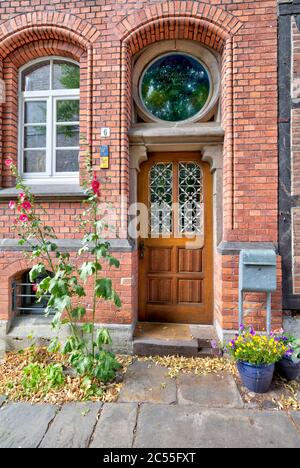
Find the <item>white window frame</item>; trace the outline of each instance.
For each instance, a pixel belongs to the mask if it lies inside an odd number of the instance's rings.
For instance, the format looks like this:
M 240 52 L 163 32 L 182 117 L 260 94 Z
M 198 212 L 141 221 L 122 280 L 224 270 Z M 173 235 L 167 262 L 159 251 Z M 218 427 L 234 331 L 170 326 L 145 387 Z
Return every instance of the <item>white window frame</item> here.
M 57 107 L 56 104 L 58 100 L 80 100 L 80 89 L 69 89 L 56 90 L 52 89 L 53 79 L 53 67 L 54 61 L 59 60 L 80 66 L 78 62 L 64 57 L 56 56 L 46 56 L 30 62 L 20 68 L 18 80 L 19 80 L 18 104 L 19 108 L 18 141 L 18 166 L 25 182 L 32 184 L 58 183 L 65 184 L 79 184 L 79 172 L 55 172 L 56 156 L 56 130 L 57 124 L 65 124 L 62 122 L 57 123 L 56 111 Z M 46 101 L 47 105 L 46 140 L 46 172 L 40 173 L 24 173 L 24 154 L 25 102 Z M 34 65 L 42 62 L 50 62 L 50 89 L 43 91 L 22 91 L 22 75 L 24 71 Z M 63 150 L 78 149 L 80 147 L 64 147 Z M 68 122 L 67 125 L 79 125 L 79 122 Z

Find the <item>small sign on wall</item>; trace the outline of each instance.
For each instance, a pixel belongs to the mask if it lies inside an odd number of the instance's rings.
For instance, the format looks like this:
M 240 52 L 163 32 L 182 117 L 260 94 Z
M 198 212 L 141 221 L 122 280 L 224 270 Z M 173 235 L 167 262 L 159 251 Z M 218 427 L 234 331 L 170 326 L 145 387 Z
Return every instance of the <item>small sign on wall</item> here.
M 101 128 L 101 138 L 109 138 L 111 135 L 111 129 L 109 128 Z
M 101 169 L 108 169 L 109 167 L 109 146 L 107 145 L 101 145 L 100 150 L 100 165 Z

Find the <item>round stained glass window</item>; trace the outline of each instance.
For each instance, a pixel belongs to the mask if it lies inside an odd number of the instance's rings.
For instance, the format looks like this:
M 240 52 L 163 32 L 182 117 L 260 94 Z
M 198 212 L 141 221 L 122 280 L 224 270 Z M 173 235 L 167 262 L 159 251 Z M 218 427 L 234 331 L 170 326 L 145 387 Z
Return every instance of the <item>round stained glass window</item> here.
M 207 71 L 200 61 L 186 54 L 180 53 L 172 53 L 161 57 L 152 62 L 145 71 L 141 79 L 140 88 L 141 98 L 145 107 L 149 113 L 156 118 L 164 121 L 175 122 L 183 121 L 195 117 L 205 106 L 209 98 L 211 88 L 210 79 Z

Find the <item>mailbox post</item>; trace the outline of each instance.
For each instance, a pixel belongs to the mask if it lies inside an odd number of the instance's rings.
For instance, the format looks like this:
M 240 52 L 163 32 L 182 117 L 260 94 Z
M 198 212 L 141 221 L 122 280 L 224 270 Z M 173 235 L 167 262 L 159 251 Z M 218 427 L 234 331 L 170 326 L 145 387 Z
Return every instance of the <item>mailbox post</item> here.
M 244 250 L 240 252 L 239 273 L 239 331 L 241 334 L 241 325 L 243 322 L 243 296 L 244 292 L 265 292 L 267 295 L 266 309 L 267 313 L 267 333 L 270 334 L 271 330 L 271 293 L 276 291 L 276 253 L 272 250 Z

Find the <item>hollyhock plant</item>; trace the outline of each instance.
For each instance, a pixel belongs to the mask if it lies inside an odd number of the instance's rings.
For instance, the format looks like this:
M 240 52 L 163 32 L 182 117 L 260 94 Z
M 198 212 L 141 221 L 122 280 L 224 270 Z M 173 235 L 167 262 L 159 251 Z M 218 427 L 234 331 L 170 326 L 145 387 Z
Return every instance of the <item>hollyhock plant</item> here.
M 25 211 L 29 211 L 30 210 L 32 206 L 30 202 L 28 201 L 24 201 L 21 206 L 21 208 L 25 210 Z
M 27 215 L 25 214 L 21 214 L 19 218 L 19 220 L 23 223 L 28 222 L 29 219 Z
M 17 181 L 16 187 L 20 192 L 16 204 L 11 206 L 21 213 L 14 226 L 20 239 L 19 244 L 25 247 L 26 255 L 30 252 L 31 259 L 35 264 L 30 273 L 30 280 L 36 293 L 39 302 L 47 302 L 46 314 L 54 314 L 52 325 L 58 336 L 50 343 L 49 352 L 57 352 L 60 348 L 63 354 L 68 356 L 70 365 L 80 376 L 84 377 L 84 388 L 89 397 L 95 395 L 102 391 L 99 381 L 104 382 L 112 380 L 120 366 L 114 354 L 110 352 L 107 348 L 112 342 L 108 331 L 104 328 L 96 329 L 96 312 L 104 300 L 112 302 L 116 308 L 121 308 L 120 298 L 113 287 L 112 280 L 101 273 L 103 269 L 102 263 L 106 263 L 108 268 L 119 267 L 119 261 L 111 255 L 109 243 L 103 241 L 103 230 L 106 224 L 101 215 L 98 198 L 100 194 L 100 183 L 92 169 L 88 157 L 87 162 L 87 177 L 83 185 L 86 196 L 85 202 L 86 208 L 81 216 L 77 221 L 82 233 L 82 246 L 74 257 L 68 253 L 60 251 L 55 230 L 41 219 L 41 214 L 47 214 L 42 205 L 37 204 L 29 188 L 18 174 L 16 166 L 12 164 L 10 168 Z M 62 348 L 58 338 L 60 328 L 66 325 L 70 328 L 70 335 Z M 78 259 L 84 254 L 86 259 L 78 267 Z
M 5 166 L 10 168 L 10 166 L 11 168 L 13 164 L 13 160 L 9 159 L 6 159 L 5 162 Z
M 93 179 L 91 183 L 91 184 L 92 189 L 94 193 L 98 198 L 100 195 L 100 183 L 97 179 L 96 173 L 94 173 Z

